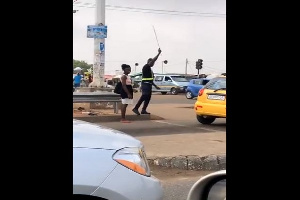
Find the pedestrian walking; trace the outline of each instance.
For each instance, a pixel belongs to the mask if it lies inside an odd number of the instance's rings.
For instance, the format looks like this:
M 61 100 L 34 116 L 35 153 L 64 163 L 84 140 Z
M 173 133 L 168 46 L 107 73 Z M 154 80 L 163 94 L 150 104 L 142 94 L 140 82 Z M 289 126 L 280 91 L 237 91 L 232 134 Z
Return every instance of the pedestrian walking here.
M 121 76 L 120 80 L 122 84 L 122 87 L 120 92 L 121 98 L 121 104 L 122 102 L 121 111 L 121 122 L 124 123 L 130 123 L 130 121 L 125 119 L 126 114 L 126 110 L 128 105 L 131 104 L 133 104 L 133 92 L 132 81 L 129 75 L 131 71 L 131 69 L 130 65 L 124 64 L 122 64 L 123 75 Z

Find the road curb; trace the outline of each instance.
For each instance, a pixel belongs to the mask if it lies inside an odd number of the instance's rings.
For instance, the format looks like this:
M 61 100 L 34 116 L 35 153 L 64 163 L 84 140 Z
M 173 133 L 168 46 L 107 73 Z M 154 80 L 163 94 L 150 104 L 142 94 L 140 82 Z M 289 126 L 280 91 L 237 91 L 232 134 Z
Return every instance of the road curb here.
M 209 170 L 221 170 L 226 169 L 226 155 L 210 155 L 201 157 L 199 156 L 193 155 L 190 155 L 186 156 L 166 157 L 162 157 L 148 158 L 148 161 L 150 165 L 154 165 L 159 166 L 173 168 L 188 170 L 199 170 L 197 171 L 204 170 L 202 171 Z
M 121 116 L 119 115 L 103 115 L 101 116 L 73 116 L 74 120 L 75 119 L 86 121 L 91 123 L 106 122 L 119 122 L 121 118 Z M 126 115 L 126 119 L 127 119 L 131 121 L 151 120 L 163 120 L 165 119 L 161 117 L 156 115 L 150 114 L 152 115 Z

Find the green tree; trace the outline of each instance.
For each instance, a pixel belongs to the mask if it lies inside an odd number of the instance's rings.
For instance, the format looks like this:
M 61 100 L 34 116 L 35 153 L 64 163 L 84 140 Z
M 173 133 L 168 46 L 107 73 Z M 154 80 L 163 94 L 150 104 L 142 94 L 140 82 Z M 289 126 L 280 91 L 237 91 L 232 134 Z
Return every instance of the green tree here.
M 93 67 L 93 64 L 89 64 L 84 61 L 81 61 L 73 59 L 73 69 L 77 67 L 79 67 L 84 71 L 82 72 L 87 72 L 88 70 L 89 69 Z

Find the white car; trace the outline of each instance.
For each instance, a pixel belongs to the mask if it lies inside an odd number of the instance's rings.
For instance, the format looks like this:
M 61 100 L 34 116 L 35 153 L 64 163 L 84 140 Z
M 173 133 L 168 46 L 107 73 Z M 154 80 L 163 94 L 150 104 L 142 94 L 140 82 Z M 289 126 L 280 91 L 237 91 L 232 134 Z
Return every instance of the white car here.
M 94 196 L 109 200 L 163 200 L 163 189 L 160 181 L 151 174 L 142 142 L 122 132 L 108 128 L 82 121 L 73 119 L 73 196 Z

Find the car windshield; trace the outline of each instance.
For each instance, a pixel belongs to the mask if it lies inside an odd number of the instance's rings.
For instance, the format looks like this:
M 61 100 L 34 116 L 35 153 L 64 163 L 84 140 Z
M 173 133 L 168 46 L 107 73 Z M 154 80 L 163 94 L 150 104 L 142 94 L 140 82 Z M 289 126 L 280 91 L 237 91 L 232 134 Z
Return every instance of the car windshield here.
M 204 85 L 205 85 L 211 80 L 208 80 L 204 79 L 202 83 Z
M 195 80 L 194 83 L 196 85 L 202 85 L 202 80 Z
M 170 77 L 174 80 L 172 81 L 179 82 L 188 82 L 188 80 L 183 76 L 172 76 Z
M 212 79 L 206 86 L 207 89 L 218 90 L 226 90 L 226 78 L 215 78 L 217 79 Z
M 206 85 L 209 81 L 210 80 L 203 79 L 201 80 L 195 80 L 194 83 L 196 85 Z

